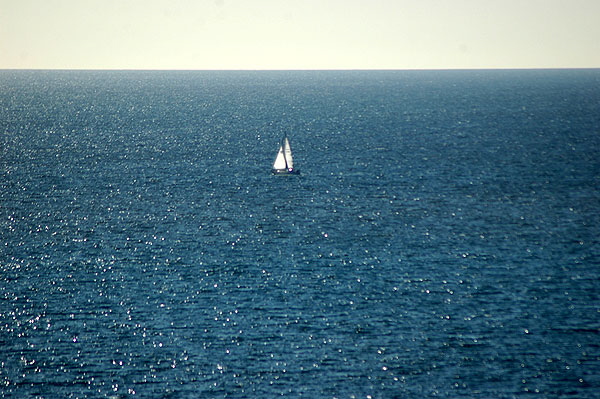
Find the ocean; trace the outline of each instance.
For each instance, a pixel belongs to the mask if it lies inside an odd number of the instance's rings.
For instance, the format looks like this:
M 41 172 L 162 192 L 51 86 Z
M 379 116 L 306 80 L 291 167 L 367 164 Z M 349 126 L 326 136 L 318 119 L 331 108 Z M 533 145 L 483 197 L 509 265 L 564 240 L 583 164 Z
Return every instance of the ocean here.
M 2 398 L 423 398 L 600 398 L 600 70 L 344 71 L 18 71 L 0 70 L 0 392 Z M 270 171 L 282 136 L 290 139 L 299 176 L 273 176 Z

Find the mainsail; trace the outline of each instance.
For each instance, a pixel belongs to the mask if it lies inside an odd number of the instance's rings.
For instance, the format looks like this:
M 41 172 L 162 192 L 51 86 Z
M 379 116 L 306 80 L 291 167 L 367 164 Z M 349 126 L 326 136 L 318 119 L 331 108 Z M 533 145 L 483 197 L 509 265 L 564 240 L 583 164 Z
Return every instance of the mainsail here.
M 284 155 L 288 170 L 289 169 L 293 169 L 293 158 L 290 145 L 287 137 L 285 137 L 283 143 Z

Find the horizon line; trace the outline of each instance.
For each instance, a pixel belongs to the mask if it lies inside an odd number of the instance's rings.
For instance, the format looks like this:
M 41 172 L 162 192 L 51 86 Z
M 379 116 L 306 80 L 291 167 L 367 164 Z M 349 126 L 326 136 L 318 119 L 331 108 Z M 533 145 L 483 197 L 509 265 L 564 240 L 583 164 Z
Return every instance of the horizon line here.
M 330 71 L 334 72 L 355 71 L 483 71 L 487 70 L 492 71 L 498 71 L 503 70 L 507 71 L 514 70 L 599 70 L 600 66 L 596 67 L 486 67 L 478 68 L 474 67 L 458 68 L 296 68 L 224 68 L 220 69 L 206 68 L 192 69 L 194 68 L 0 68 L 0 71 L 102 71 L 109 71 L 122 72 L 130 71 L 165 72 L 170 71 L 175 72 L 179 71 L 184 72 L 283 72 L 287 71 L 292 72 L 319 72 Z

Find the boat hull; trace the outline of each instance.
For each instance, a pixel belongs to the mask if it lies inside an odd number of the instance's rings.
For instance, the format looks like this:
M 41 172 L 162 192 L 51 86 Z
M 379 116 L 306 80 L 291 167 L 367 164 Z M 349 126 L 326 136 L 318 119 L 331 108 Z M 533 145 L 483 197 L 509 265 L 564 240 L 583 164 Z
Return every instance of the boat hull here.
M 300 171 L 296 169 L 272 169 L 272 174 L 277 175 L 299 175 L 300 173 Z

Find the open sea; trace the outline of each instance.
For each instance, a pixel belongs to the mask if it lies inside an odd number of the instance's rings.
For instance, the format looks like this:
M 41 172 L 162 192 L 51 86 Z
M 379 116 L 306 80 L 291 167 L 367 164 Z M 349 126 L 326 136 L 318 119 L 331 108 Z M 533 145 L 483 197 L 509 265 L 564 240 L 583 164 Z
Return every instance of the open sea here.
M 600 70 L 344 71 L 16 71 L 0 70 L 0 394 L 2 398 L 405 398 L 600 398 Z M 288 134 L 300 176 L 272 176 L 271 169 L 281 137 Z

